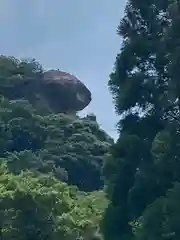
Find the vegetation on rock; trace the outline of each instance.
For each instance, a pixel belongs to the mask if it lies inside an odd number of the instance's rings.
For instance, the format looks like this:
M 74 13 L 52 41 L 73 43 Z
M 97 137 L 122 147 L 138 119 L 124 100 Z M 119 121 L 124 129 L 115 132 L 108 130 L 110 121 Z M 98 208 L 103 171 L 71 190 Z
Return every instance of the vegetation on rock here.
M 57 70 L 53 70 L 45 71 L 41 65 L 36 61 L 34 59 L 30 60 L 20 60 L 13 57 L 9 57 L 1 56 L 0 61 L 0 95 L 2 95 L 10 100 L 25 99 L 29 101 L 34 107 L 40 111 L 50 112 L 57 113 L 62 112 L 67 113 L 71 112 L 75 113 L 80 110 L 84 109 L 91 101 L 91 93 L 87 87 L 78 79 L 74 76 L 68 73 Z
M 105 157 L 113 141 L 99 126 L 96 120 L 95 116 L 81 118 L 74 114 L 69 115 L 62 113 L 55 113 L 44 106 L 45 99 L 37 103 L 37 92 L 33 91 L 33 87 L 40 81 L 44 70 L 35 60 L 25 61 L 21 61 L 11 57 L 0 56 L 0 63 L 0 163 L 1 167 L 0 186 L 0 227 L 1 239 L 5 240 L 16 239 L 28 240 L 37 239 L 55 239 L 92 239 L 99 231 L 99 222 L 102 218 L 104 209 L 108 204 L 103 192 L 103 181 L 102 168 Z
M 89 119 L 88 117 L 82 119 L 75 115 L 66 115 L 62 113 L 57 114 L 46 112 L 42 112 L 35 108 L 28 102 L 28 98 L 23 90 L 19 90 L 24 96 L 22 100 L 20 94 L 13 98 L 9 98 L 11 93 L 9 86 L 2 92 L 0 104 L 0 134 L 1 146 L 0 155 L 2 162 L 6 161 L 9 169 L 14 173 L 20 173 L 20 170 L 31 169 L 45 173 L 51 173 L 59 179 L 78 186 L 80 190 L 88 191 L 97 190 L 103 186 L 103 180 L 101 172 L 104 157 L 113 141 L 104 131 L 100 129 L 97 122 Z M 33 76 L 34 72 L 38 72 L 39 65 L 35 62 L 32 69 L 32 62 L 27 63 L 27 65 L 21 70 L 24 74 L 25 81 L 27 81 L 26 76 L 26 72 L 34 77 L 32 81 L 36 78 L 36 74 Z M 16 91 L 17 86 L 21 87 L 21 79 L 18 79 L 17 83 L 11 79 L 12 91 Z M 4 68 L 8 75 L 8 65 L 13 59 L 3 58 L 5 64 Z
M 179 80 L 180 72 L 180 30 L 180 3 L 176 0 L 128 0 L 125 10 L 125 14 L 118 27 L 118 33 L 123 39 L 121 52 L 117 55 L 114 70 L 110 76 L 109 86 L 113 96 L 116 110 L 120 118 L 118 125 L 119 137 L 116 143 L 103 131 L 99 128 L 95 115 L 91 114 L 82 119 L 72 112 L 68 115 L 61 112 L 53 111 L 44 98 L 33 91 L 33 87 L 40 82 L 45 70 L 34 60 L 30 61 L 20 61 L 16 59 L 2 56 L 0 60 L 0 204 L 0 237 L 4 240 L 16 239 L 29 240 L 60 240 L 98 240 L 180 240 L 179 224 L 180 220 L 180 88 Z

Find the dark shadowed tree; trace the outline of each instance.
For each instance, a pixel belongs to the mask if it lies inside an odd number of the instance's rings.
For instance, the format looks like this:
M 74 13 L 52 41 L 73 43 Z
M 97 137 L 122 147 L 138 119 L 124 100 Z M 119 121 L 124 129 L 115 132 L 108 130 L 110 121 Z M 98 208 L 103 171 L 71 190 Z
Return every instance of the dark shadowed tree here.
M 179 98 L 180 94 L 179 90 L 180 52 L 179 47 L 180 33 L 179 29 L 180 23 L 180 13 L 177 1 L 162 0 L 158 1 L 150 0 L 146 1 L 138 0 L 129 0 L 126 5 L 125 14 L 118 27 L 118 33 L 123 39 L 121 51 L 117 56 L 113 73 L 110 76 L 109 86 L 113 95 L 116 111 L 121 117 L 119 124 L 119 128 L 120 136 L 116 144 L 112 147 L 111 152 L 105 164 L 104 169 L 107 185 L 107 192 L 111 203 L 108 208 L 105 215 L 103 224 L 104 235 L 106 240 L 129 239 L 133 236 L 132 222 L 142 214 L 145 208 L 157 198 L 165 194 L 168 188 L 172 187 L 174 181 L 180 181 L 179 160 L 179 151 L 177 147 L 179 142 Z

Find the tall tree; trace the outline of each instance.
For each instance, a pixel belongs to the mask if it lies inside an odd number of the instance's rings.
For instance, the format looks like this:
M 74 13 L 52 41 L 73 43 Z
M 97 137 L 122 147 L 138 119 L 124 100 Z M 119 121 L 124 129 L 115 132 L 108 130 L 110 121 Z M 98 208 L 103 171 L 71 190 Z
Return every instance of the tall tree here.
M 178 147 L 179 131 L 179 125 L 180 119 L 178 119 L 179 110 L 179 70 L 180 56 L 179 45 L 180 35 L 178 29 L 180 25 L 180 9 L 177 1 L 161 0 L 158 1 L 152 0 L 145 1 L 141 0 L 129 0 L 126 6 L 125 15 L 118 27 L 118 33 L 123 39 L 121 51 L 117 56 L 113 73 L 110 76 L 109 86 L 113 96 L 117 113 L 121 116 L 119 127 L 120 136 L 116 144 L 112 147 L 111 154 L 107 159 L 104 169 L 108 188 L 107 187 L 108 196 L 111 201 L 104 218 L 103 226 L 105 239 L 130 239 L 133 233 L 131 223 L 139 217 L 147 206 L 160 196 L 165 194 L 168 188 L 172 187 L 173 181 L 180 181 L 179 164 L 175 159 L 179 157 Z

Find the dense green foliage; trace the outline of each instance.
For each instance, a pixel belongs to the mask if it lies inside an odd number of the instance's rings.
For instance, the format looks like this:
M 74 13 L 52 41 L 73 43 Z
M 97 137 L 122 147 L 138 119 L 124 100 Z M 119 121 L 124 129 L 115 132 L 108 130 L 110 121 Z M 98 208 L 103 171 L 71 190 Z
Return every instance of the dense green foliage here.
M 0 59 L 0 175 L 0 238 L 4 240 L 16 239 L 29 240 L 61 239 L 68 240 L 80 239 L 88 240 L 93 238 L 99 231 L 99 222 L 107 205 L 107 201 L 102 190 L 104 185 L 103 181 L 102 168 L 104 159 L 113 141 L 99 126 L 94 115 L 81 118 L 76 115 L 67 115 L 62 113 L 56 114 L 39 105 L 43 104 L 40 100 L 37 109 L 33 103 L 37 97 L 33 90 L 34 82 L 38 82 L 42 78 L 43 68 L 35 60 L 21 61 L 14 58 L 1 56 Z
M 180 137 L 180 120 L 179 116 L 180 108 L 180 93 L 179 89 L 180 63 L 180 50 L 179 46 L 180 36 L 179 25 L 180 27 L 180 9 L 178 1 L 174 0 L 147 1 L 129 0 L 125 10 L 125 15 L 118 28 L 118 33 L 123 39 L 121 51 L 117 56 L 114 71 L 110 77 L 109 85 L 113 95 L 117 112 L 121 117 L 119 124 L 119 128 L 120 136 L 117 142 L 112 148 L 104 167 L 104 173 L 106 177 L 108 198 L 112 201 L 106 212 L 103 224 L 103 228 L 105 240 L 134 239 L 148 240 L 173 239 L 179 239 L 180 235 L 178 227 L 180 203 L 179 187 L 179 183 L 174 186 L 176 182 L 180 182 L 180 153 L 179 149 Z
M 40 171 L 44 173 L 52 172 L 58 178 L 66 181 L 70 184 L 77 185 L 81 190 L 88 191 L 96 190 L 103 186 L 103 181 L 101 173 L 101 169 L 103 162 L 104 155 L 108 152 L 109 147 L 112 143 L 112 139 L 103 131 L 99 127 L 97 122 L 91 120 L 87 117 L 81 120 L 77 115 L 71 116 L 62 114 L 46 113 L 33 108 L 29 102 L 28 89 L 24 92 L 24 82 L 38 81 L 38 76 L 40 79 L 41 67 L 35 61 L 26 61 L 26 65 L 13 58 L 0 57 L 0 66 L 5 70 L 0 72 L 0 92 L 2 96 L 0 103 L 0 137 L 1 141 L 0 152 L 0 157 L 5 158 L 8 162 L 8 167 L 12 172 L 17 173 L 25 169 L 32 169 Z M 14 73 L 21 74 L 14 80 Z M 12 64 L 15 69 L 12 70 Z M 19 68 L 21 68 L 21 72 L 19 73 Z
M 98 230 L 98 224 L 101 218 L 103 210 L 106 205 L 106 200 L 102 201 L 104 199 L 103 192 L 95 192 L 88 195 L 79 191 L 75 188 L 70 187 L 65 183 L 63 183 L 50 176 L 40 175 L 34 174 L 30 172 L 24 172 L 18 175 L 13 175 L 12 173 L 8 173 L 5 167 L 1 167 L 0 188 L 0 194 L 1 198 L 0 205 L 0 212 L 1 216 L 0 220 L 1 230 L 1 236 L 3 240 L 18 239 L 26 240 L 35 239 L 39 240 L 46 239 L 90 239 Z
M 121 50 L 116 59 L 114 70 L 110 76 L 109 87 L 113 95 L 116 111 L 120 118 L 118 125 L 119 137 L 116 143 L 103 131 L 99 127 L 94 116 L 88 116 L 83 119 L 75 115 L 56 114 L 46 108 L 43 101 L 37 101 L 38 97 L 33 91 L 34 82 L 38 82 L 42 78 L 43 68 L 35 60 L 29 61 L 20 61 L 14 58 L 0 57 L 0 64 L 0 180 L 0 227 L 1 239 L 43 240 L 47 239 L 82 240 L 102 239 L 107 240 L 174 240 L 180 239 L 180 133 L 180 84 L 179 80 L 180 72 L 180 3 L 176 0 L 128 0 L 125 10 L 125 14 L 118 27 L 118 34 L 123 40 Z

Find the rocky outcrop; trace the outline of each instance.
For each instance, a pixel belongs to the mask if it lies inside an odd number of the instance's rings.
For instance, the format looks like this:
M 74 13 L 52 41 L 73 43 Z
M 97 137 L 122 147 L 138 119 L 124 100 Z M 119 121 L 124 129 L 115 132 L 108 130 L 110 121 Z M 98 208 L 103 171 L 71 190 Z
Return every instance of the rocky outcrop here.
M 29 76 L 25 76 L 21 74 L 13 74 L 10 76 L 1 79 L 0 84 L 0 94 L 6 97 L 10 100 L 16 100 L 21 99 L 28 100 L 36 109 L 41 110 L 57 113 L 69 113 L 73 114 L 84 109 L 91 101 L 91 93 L 85 85 L 78 79 L 74 76 L 68 73 L 62 71 L 56 70 L 51 70 Z
M 56 112 L 76 112 L 82 110 L 90 103 L 91 99 L 91 93 L 85 85 L 78 79 L 74 76 L 68 73 L 62 71 L 56 70 L 50 70 L 45 72 L 44 72 L 42 81 L 41 92 L 43 95 L 47 100 L 51 108 Z

